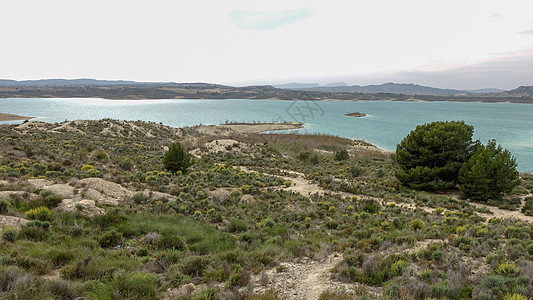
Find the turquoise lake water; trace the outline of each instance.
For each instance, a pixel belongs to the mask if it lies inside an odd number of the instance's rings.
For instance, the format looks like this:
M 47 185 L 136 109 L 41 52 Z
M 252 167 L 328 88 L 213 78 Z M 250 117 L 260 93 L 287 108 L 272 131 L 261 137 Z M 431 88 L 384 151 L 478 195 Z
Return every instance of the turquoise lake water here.
M 201 124 L 220 124 L 228 121 L 247 122 L 296 121 L 305 123 L 305 128 L 299 131 L 303 133 L 326 133 L 348 138 L 363 139 L 383 149 L 394 150 L 397 143 L 419 124 L 440 120 L 463 120 L 475 127 L 474 138 L 486 143 L 490 139 L 494 139 L 504 147 L 510 150 L 517 159 L 519 170 L 523 172 L 533 172 L 533 104 L 492 103 L 430 102 L 406 102 L 372 101 L 357 102 L 339 101 L 284 101 L 262 100 L 120 100 L 86 99 L 0 99 L 0 112 L 29 116 L 36 116 L 38 121 L 51 122 L 60 122 L 65 120 L 110 118 L 124 120 L 140 120 L 158 122 L 171 126 L 180 127 Z M 362 118 L 347 117 L 344 113 L 360 112 L 368 115 Z M 0 122 L 1 123 L 21 123 L 19 122 Z

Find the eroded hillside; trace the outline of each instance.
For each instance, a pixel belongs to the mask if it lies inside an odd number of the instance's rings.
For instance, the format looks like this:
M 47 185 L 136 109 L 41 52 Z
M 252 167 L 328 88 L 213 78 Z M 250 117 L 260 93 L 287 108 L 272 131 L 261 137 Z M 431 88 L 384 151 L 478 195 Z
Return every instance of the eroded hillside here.
M 37 122 L 0 126 L 0 219 L 3 228 L 0 252 L 0 298 L 46 299 L 207 299 L 412 299 L 439 298 L 462 299 L 498 299 L 515 294 L 533 297 L 533 238 L 532 225 L 533 205 L 533 176 L 523 173 L 521 186 L 505 201 L 482 204 L 464 202 L 454 190 L 441 194 L 414 191 L 401 186 L 394 176 L 396 168 L 390 153 L 382 151 L 365 142 L 320 135 L 260 134 L 264 130 L 295 128 L 299 124 L 239 124 L 220 126 L 202 126 L 178 129 L 154 123 L 103 120 L 99 121 L 75 121 L 52 124 Z M 172 174 L 164 170 L 161 158 L 169 145 L 176 140 L 185 145 L 196 158 L 187 173 Z M 343 150 L 349 154 L 347 158 L 337 154 Z

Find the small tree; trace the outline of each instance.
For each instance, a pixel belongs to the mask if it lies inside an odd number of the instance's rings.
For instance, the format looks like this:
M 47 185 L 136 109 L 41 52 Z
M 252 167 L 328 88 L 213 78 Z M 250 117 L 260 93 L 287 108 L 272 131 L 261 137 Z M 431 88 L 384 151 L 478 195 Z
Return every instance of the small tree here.
M 475 146 L 476 150 L 472 157 L 461 167 L 459 174 L 459 188 L 463 193 L 463 197 L 474 200 L 481 201 L 486 201 L 490 199 L 502 199 L 503 195 L 509 192 L 520 183 L 518 171 L 516 169 L 517 164 L 515 159 L 508 150 L 505 150 L 493 140 L 488 142 L 486 146 L 479 143 Z
M 455 186 L 460 168 L 470 157 L 472 152 L 472 144 L 473 126 L 467 125 L 462 121 L 453 121 L 445 122 L 439 121 L 417 126 L 415 130 L 411 131 L 397 146 L 395 159 L 401 169 L 396 174 L 397 178 L 404 184 L 416 189 L 438 189 L 451 188 Z
M 335 152 L 334 157 L 334 159 L 338 161 L 347 160 L 351 157 L 346 149 L 342 149 L 342 150 Z
M 170 145 L 168 151 L 164 154 L 163 159 L 163 164 L 166 169 L 173 173 L 177 173 L 179 171 L 185 173 L 188 167 L 192 165 L 192 157 L 183 147 L 180 143 L 177 142 Z

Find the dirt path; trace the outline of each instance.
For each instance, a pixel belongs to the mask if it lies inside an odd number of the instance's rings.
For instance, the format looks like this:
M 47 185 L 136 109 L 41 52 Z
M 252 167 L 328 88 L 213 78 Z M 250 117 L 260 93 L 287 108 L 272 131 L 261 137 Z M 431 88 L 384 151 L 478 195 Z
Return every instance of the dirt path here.
M 281 178 L 292 182 L 291 186 L 280 188 L 286 191 L 296 192 L 308 197 L 314 194 L 324 195 L 325 194 L 340 195 L 344 197 L 357 197 L 360 199 L 371 199 L 377 201 L 382 205 L 387 205 L 388 203 L 383 199 L 365 195 L 361 195 L 344 192 L 336 192 L 329 190 L 327 190 L 317 184 L 310 181 L 305 178 L 305 174 L 288 170 L 279 170 L 281 171 L 289 173 L 296 177 L 291 177 L 276 175 L 265 173 L 261 173 L 257 171 L 249 169 L 244 166 L 236 166 L 234 167 L 244 172 L 251 172 Z M 415 204 L 405 203 L 396 203 L 396 205 L 405 208 L 414 210 L 418 208 L 430 213 L 434 212 L 434 208 L 416 206 Z
M 522 213 L 519 211 L 514 211 L 506 210 L 484 204 L 476 203 L 471 202 L 470 204 L 478 208 L 482 208 L 487 209 L 492 212 L 492 216 L 491 214 L 487 214 L 477 213 L 481 216 L 487 218 L 493 218 L 512 219 L 516 219 L 521 221 L 533 223 L 533 217 L 531 216 L 527 216 Z
M 355 283 L 345 283 L 337 281 L 331 276 L 330 270 L 343 259 L 340 254 L 332 254 L 321 260 L 317 260 L 305 258 L 298 262 L 285 262 L 280 264 L 281 271 L 277 272 L 276 269 L 267 270 L 254 277 L 253 280 L 258 287 L 255 292 L 261 292 L 269 289 L 273 289 L 277 291 L 284 297 L 288 299 L 295 299 L 316 300 L 324 291 L 331 290 L 343 289 L 347 291 L 353 291 L 362 284 Z M 366 287 L 371 294 L 380 295 L 382 291 L 378 288 Z
M 299 193 L 305 196 L 309 196 L 317 193 L 321 195 L 326 194 L 340 195 L 344 197 L 357 197 L 361 199 L 372 199 L 378 201 L 381 205 L 385 205 L 389 204 L 383 199 L 364 195 L 358 195 L 345 192 L 334 192 L 323 188 L 317 184 L 310 181 L 305 178 L 305 174 L 288 170 L 279 170 L 288 173 L 296 177 L 291 177 L 262 173 L 260 174 L 281 178 L 292 182 L 291 186 L 282 188 L 283 190 L 295 192 Z M 525 215 L 518 210 L 514 211 L 500 209 L 496 207 L 478 203 L 470 202 L 472 206 L 489 210 L 492 214 L 476 212 L 478 215 L 487 219 L 495 218 L 512 219 L 516 219 L 521 221 L 533 223 L 533 217 Z M 396 203 L 397 206 L 413 210 L 417 209 L 421 209 L 429 213 L 433 213 L 435 209 L 428 207 L 420 206 L 410 203 Z M 236 166 L 240 171 L 248 172 L 261 173 L 250 169 L 244 166 Z M 530 194 L 522 197 L 522 203 L 525 198 L 533 194 Z

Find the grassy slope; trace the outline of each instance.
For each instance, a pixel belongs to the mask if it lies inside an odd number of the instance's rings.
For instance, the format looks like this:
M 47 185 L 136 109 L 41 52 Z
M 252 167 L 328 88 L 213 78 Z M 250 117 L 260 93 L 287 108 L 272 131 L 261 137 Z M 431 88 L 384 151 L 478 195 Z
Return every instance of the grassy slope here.
M 340 282 L 361 283 L 352 293 L 373 297 L 376 289 L 388 299 L 435 297 L 497 299 L 508 293 L 533 294 L 529 284 L 533 278 L 533 244 L 531 224 L 503 219 L 486 220 L 473 205 L 448 196 L 414 191 L 401 187 L 394 177 L 395 166 L 388 154 L 351 150 L 352 159 L 337 162 L 330 153 L 350 147 L 350 141 L 327 136 L 261 135 L 233 136 L 236 140 L 244 141 L 250 146 L 218 153 L 203 152 L 188 173 L 175 175 L 164 172 L 161 163 L 164 147 L 176 139 L 193 148 L 215 138 L 198 135 L 194 129 L 174 129 L 151 123 L 105 120 L 73 123 L 66 129 L 49 132 L 58 125 L 45 124 L 39 129 L 15 130 L 13 126 L 0 126 L 0 180 L 5 180 L 0 189 L 26 191 L 29 195 L 13 196 L 5 214 L 22 217 L 25 211 L 46 204 L 52 211 L 47 221 L 32 222 L 20 228 L 4 228 L 0 245 L 0 297 L 10 299 L 69 299 L 80 296 L 96 299 L 148 299 L 162 297 L 168 291 L 192 282 L 198 287 L 211 287 L 197 293 L 194 299 L 255 299 L 246 287 L 253 284 L 253 275 L 287 261 L 304 257 L 317 258 L 336 252 L 344 257 L 331 275 Z M 115 207 L 101 204 L 108 214 L 89 218 L 82 210 L 68 214 L 55 208 L 56 202 L 47 201 L 45 193 L 28 185 L 24 180 L 33 177 L 75 184 L 77 179 L 94 176 L 115 182 L 135 191 L 147 189 L 177 196 L 177 201 L 137 194 Z M 307 196 L 287 191 L 288 180 L 266 174 L 291 176 L 282 169 L 300 172 L 330 193 Z M 533 178 L 524 175 L 524 182 L 515 197 L 533 192 Z M 244 172 L 231 166 L 244 166 L 259 173 Z M 409 209 L 413 204 L 430 209 Z M 323 299 L 332 299 L 335 293 L 329 292 Z M 41 195 L 30 202 L 29 194 Z M 340 191 L 357 195 L 348 197 Z

